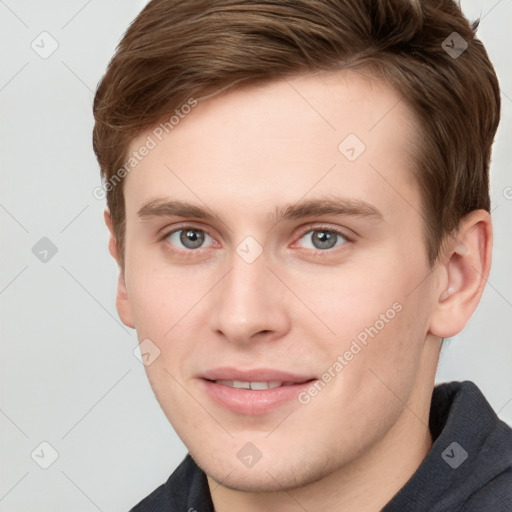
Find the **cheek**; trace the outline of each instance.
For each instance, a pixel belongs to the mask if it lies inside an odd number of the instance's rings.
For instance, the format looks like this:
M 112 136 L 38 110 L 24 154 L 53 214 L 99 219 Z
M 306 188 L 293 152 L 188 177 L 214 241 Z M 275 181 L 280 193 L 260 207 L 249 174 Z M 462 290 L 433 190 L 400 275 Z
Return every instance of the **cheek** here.
M 129 283 L 129 295 L 130 303 L 132 307 L 135 324 L 139 337 L 161 338 L 168 329 L 172 327 L 174 318 L 170 304 L 172 299 L 166 290 L 165 283 L 161 280 L 151 279 L 152 276 L 146 274 L 146 278 L 140 274 L 137 279 Z
M 325 336 L 316 336 L 322 356 L 322 363 L 328 370 L 342 355 L 345 364 L 350 367 L 343 370 L 347 377 L 359 382 L 369 376 L 369 368 L 373 368 L 381 374 L 389 374 L 392 379 L 397 368 L 407 366 L 404 376 L 419 364 L 422 346 L 427 330 L 428 313 L 424 298 L 427 291 L 420 288 L 411 293 L 415 286 L 423 280 L 428 273 L 420 257 L 405 266 L 406 253 L 402 254 L 398 251 L 391 251 L 332 269 L 327 273 L 318 273 L 309 277 L 289 276 L 297 282 L 296 294 L 307 298 L 307 304 L 322 322 L 318 324 Z M 306 329 L 305 320 L 301 318 L 302 326 Z
M 333 268 L 328 272 L 316 273 L 305 278 L 298 275 L 289 277 L 290 282 L 295 282 L 294 290 L 300 298 L 304 296 L 304 300 L 317 317 L 333 331 L 336 338 L 346 339 L 354 337 L 366 328 L 377 324 L 379 330 L 383 329 L 383 321 L 386 326 L 394 320 L 405 299 L 407 276 L 388 267 L 389 271 L 383 271 L 384 265 L 368 264 L 360 263 Z
M 172 329 L 205 294 L 208 289 L 208 281 L 195 275 L 188 269 L 184 269 L 174 266 L 162 264 L 161 258 L 157 259 L 151 257 L 150 251 L 146 254 L 137 254 L 134 250 L 130 263 L 126 269 L 126 282 L 130 304 L 132 309 L 136 328 L 139 336 L 149 337 L 153 336 L 157 339 L 164 339 L 172 333 Z

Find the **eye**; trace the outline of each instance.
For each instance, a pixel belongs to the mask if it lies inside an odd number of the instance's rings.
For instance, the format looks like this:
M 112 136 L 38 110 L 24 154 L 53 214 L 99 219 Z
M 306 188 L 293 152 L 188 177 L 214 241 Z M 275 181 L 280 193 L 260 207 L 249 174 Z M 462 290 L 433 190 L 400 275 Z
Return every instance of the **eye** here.
M 165 237 L 172 245 L 184 247 L 185 249 L 190 250 L 201 248 L 205 242 L 211 243 L 213 240 L 211 236 L 199 229 L 191 227 L 184 227 L 186 228 L 179 229 L 167 234 Z
M 305 248 L 316 250 L 325 250 L 340 246 L 341 245 L 348 241 L 348 238 L 338 231 L 331 228 L 319 228 L 312 230 L 310 230 L 303 235 L 298 241 L 303 241 L 301 245 Z

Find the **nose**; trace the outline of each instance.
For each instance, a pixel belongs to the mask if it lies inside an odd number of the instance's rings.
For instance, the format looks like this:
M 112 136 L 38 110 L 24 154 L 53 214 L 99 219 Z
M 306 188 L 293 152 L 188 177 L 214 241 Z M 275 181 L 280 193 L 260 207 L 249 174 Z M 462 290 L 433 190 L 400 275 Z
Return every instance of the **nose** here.
M 216 288 L 215 304 L 212 318 L 212 326 L 216 333 L 222 335 L 231 342 L 239 344 L 245 344 L 261 339 L 272 340 L 283 336 L 290 329 L 290 319 L 287 310 L 286 298 L 283 288 L 272 271 L 268 267 L 264 253 L 252 263 L 247 262 L 237 254 L 233 254 L 231 269 L 225 276 Z

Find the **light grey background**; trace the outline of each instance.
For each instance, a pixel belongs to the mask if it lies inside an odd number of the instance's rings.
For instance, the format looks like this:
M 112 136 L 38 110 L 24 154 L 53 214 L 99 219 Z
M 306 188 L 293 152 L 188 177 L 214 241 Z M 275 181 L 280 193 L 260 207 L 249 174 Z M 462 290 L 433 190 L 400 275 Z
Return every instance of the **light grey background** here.
M 0 392 L 0 512 L 126 511 L 168 477 L 187 452 L 162 413 L 149 387 L 142 364 L 132 355 L 137 343 L 135 333 L 120 323 L 114 305 L 117 269 L 107 250 L 108 235 L 102 217 L 104 202 L 94 198 L 91 191 L 101 183 L 91 144 L 93 92 L 124 30 L 146 2 L 139 0 L 74 0 L 70 1 L 0 0 L 0 166 L 1 170 L 0 219 L 2 231 L 0 262 L 1 351 Z M 437 381 L 470 379 L 477 383 L 502 418 L 512 424 L 512 278 L 510 273 L 512 204 L 512 69 L 510 65 L 512 1 L 466 1 L 461 4 L 470 19 L 482 16 L 479 34 L 496 66 L 503 95 L 503 118 L 493 153 L 492 188 L 495 236 L 493 269 L 481 305 L 464 332 L 450 341 L 443 351 Z M 58 250 L 43 263 L 31 250 L 42 237 L 48 237 Z M 48 442 L 59 456 L 47 470 L 39 465 L 51 462 L 51 448 L 40 443 Z M 52 44 L 59 46 L 47 59 L 39 56 L 52 49 Z

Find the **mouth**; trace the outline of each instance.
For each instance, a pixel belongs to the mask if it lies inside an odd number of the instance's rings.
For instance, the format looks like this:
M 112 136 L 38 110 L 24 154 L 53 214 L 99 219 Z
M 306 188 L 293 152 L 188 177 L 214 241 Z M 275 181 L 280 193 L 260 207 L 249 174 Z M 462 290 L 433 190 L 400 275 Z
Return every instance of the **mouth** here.
M 259 390 L 272 389 L 285 386 L 292 386 L 304 383 L 305 382 L 309 382 L 313 379 L 309 379 L 302 382 L 293 382 L 271 381 L 251 381 L 223 380 L 219 380 L 209 381 L 214 383 L 238 389 Z
M 253 416 L 267 413 L 297 399 L 298 394 L 317 380 L 315 377 L 296 375 L 286 372 L 268 369 L 262 369 L 246 371 L 240 371 L 228 368 L 219 368 L 206 373 L 200 377 L 201 386 L 207 397 L 217 405 L 234 413 Z

